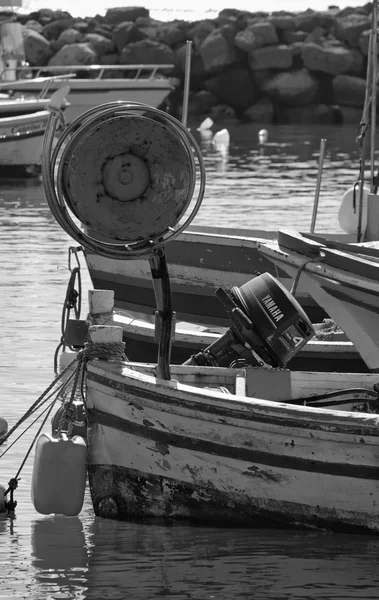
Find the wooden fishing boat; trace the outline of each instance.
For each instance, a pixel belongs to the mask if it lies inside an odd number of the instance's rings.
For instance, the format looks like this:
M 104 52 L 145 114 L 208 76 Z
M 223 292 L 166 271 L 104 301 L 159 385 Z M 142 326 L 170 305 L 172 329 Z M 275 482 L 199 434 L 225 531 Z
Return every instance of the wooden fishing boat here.
M 67 99 L 70 104 L 66 112 L 66 118 L 68 123 L 87 110 L 97 105 L 109 102 L 120 101 L 142 102 L 157 108 L 174 88 L 172 80 L 165 76 L 163 72 L 172 70 L 173 65 L 137 64 L 139 65 L 87 65 L 36 67 L 31 66 L 12 68 L 11 71 L 16 79 L 8 81 L 6 69 L 0 74 L 0 90 L 25 95 L 41 97 L 49 96 L 63 85 L 69 85 L 70 91 Z M 117 76 L 113 77 L 114 72 Z
M 232 229 L 192 225 L 190 230 L 184 232 L 167 247 L 167 254 L 170 272 L 172 295 L 178 321 L 208 325 L 227 326 L 227 320 L 224 312 L 214 293 L 220 284 L 230 291 L 232 287 L 242 285 L 258 272 L 269 272 L 276 277 L 290 290 L 292 280 L 283 269 L 276 267 L 258 252 L 261 241 L 276 239 L 277 231 Z M 155 305 L 154 291 L 148 265 L 143 259 L 136 259 L 125 262 L 105 258 L 85 249 L 86 262 L 93 286 L 97 289 L 112 289 L 115 293 L 115 308 L 127 311 L 137 318 L 151 321 Z M 313 322 L 319 322 L 326 316 L 325 312 L 309 294 L 305 285 L 301 281 L 296 296 Z M 340 233 L 330 237 L 348 242 L 355 240 L 353 235 Z
M 155 332 L 158 349 L 156 365 L 125 361 L 122 326 L 91 325 L 86 349 L 78 355 L 77 375 L 71 381 L 78 382 L 82 372 L 88 421 L 88 465 L 90 490 L 95 513 L 106 518 L 141 520 L 173 520 L 180 519 L 233 526 L 271 525 L 369 533 L 379 532 L 379 511 L 376 505 L 379 483 L 377 460 L 379 441 L 376 374 L 294 374 L 283 368 L 314 336 L 314 327 L 301 306 L 279 281 L 266 272 L 227 293 L 222 287 L 216 293 L 232 323 L 224 335 L 179 366 L 170 364 L 174 317 L 165 247 L 190 224 L 200 206 L 204 191 L 204 167 L 200 150 L 186 127 L 162 111 L 130 103 L 123 107 L 111 105 L 87 113 L 74 133 L 70 125 L 51 151 L 57 116 L 49 116 L 43 163 L 43 177 L 48 203 L 56 220 L 71 237 L 93 253 L 121 261 L 143 257 L 149 261 L 156 299 Z M 83 232 L 78 222 L 103 237 L 97 240 Z M 70 419 L 71 405 L 76 392 L 73 388 L 65 415 Z M 188 217 L 187 211 L 196 188 L 198 194 Z M 117 159 L 126 152 L 127 163 Z M 233 368 L 220 366 L 227 359 Z M 92 306 L 93 315 L 102 312 Z M 150 139 L 148 147 L 140 141 Z
M 264 256 L 271 259 L 273 263 L 283 269 L 293 278 L 300 277 L 318 303 L 323 306 L 330 316 L 345 332 L 372 371 L 379 371 L 379 336 L 378 332 L 379 298 L 379 252 L 372 243 L 346 247 L 341 244 L 328 245 L 327 241 L 315 241 L 295 232 L 278 232 L 278 243 L 262 244 L 260 250 Z
M 263 400 L 246 381 L 246 372 L 254 382 L 254 369 L 248 370 L 201 367 L 178 367 L 172 369 L 172 381 L 163 380 L 154 374 L 154 366 L 127 363 L 120 366 L 108 361 L 88 363 L 86 380 L 89 433 L 89 479 L 95 513 L 108 518 L 139 520 L 154 519 L 188 519 L 192 521 L 229 525 L 260 526 L 265 525 L 318 528 L 349 532 L 379 533 L 379 514 L 375 500 L 379 487 L 376 461 L 379 440 L 378 415 Z

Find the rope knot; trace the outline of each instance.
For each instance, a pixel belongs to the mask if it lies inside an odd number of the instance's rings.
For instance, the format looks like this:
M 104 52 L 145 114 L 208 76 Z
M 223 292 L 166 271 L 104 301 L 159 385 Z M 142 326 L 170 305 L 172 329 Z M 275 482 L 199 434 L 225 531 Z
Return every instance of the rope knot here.
M 126 344 L 124 342 L 116 343 L 118 342 L 106 343 L 94 343 L 90 340 L 88 340 L 85 345 L 84 351 L 85 355 L 87 361 L 95 359 L 102 360 L 113 360 L 118 361 L 125 360 L 125 348 Z
M 11 478 L 8 483 L 9 489 L 9 490 L 13 491 L 17 489 L 18 485 L 19 478 Z

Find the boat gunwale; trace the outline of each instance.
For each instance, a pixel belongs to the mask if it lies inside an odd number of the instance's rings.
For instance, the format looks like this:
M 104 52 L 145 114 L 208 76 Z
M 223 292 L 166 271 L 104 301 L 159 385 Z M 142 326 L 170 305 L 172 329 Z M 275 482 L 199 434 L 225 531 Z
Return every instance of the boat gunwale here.
M 121 367 L 115 364 L 90 361 L 87 366 L 87 379 L 124 394 L 132 394 L 138 397 L 143 397 L 148 395 L 150 399 L 172 407 L 178 404 L 191 409 L 195 409 L 199 412 L 210 413 L 251 421 L 269 422 L 288 427 L 296 427 L 306 429 L 324 430 L 360 436 L 364 435 L 375 438 L 379 438 L 379 415 L 314 407 L 294 405 L 287 403 L 235 395 L 197 387 L 171 380 L 161 380 L 153 376 L 133 370 L 133 365 L 140 366 L 145 363 L 124 363 L 122 372 L 117 373 Z M 220 372 L 221 367 L 213 367 L 215 373 Z M 317 416 L 319 421 L 314 421 Z

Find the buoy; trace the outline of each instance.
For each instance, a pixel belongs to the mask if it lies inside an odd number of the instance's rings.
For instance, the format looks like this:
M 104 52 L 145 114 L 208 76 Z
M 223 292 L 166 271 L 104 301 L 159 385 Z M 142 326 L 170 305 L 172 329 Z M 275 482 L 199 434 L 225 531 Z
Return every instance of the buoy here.
M 39 437 L 36 445 L 32 479 L 31 497 L 35 510 L 41 514 L 47 515 L 53 513 L 68 516 L 75 516 L 79 514 L 83 506 L 86 481 L 87 450 L 85 441 L 81 436 L 75 436 L 69 440 L 64 433 L 61 438 L 55 438 L 51 435 L 44 433 Z
M 213 121 L 210 117 L 207 117 L 200 125 L 197 129 L 197 131 L 205 131 L 209 129 L 213 126 L 214 122 Z
M 5 512 L 5 487 L 2 485 L 0 485 L 0 513 Z
M 0 417 L 0 438 L 4 436 L 7 433 L 8 429 L 8 425 L 6 420 L 2 417 Z
M 230 140 L 230 135 L 228 130 L 227 129 L 223 129 L 218 132 L 216 132 L 213 138 L 213 142 L 215 146 L 225 146 L 225 147 L 229 146 Z
M 338 219 L 340 227 L 347 233 L 356 234 L 358 229 L 359 211 L 359 204 L 360 192 L 359 185 L 354 185 L 344 195 L 338 213 Z M 370 192 L 369 188 L 365 187 L 363 189 L 361 225 L 361 232 L 364 233 L 367 227 L 367 199 Z
M 266 144 L 268 140 L 268 131 L 265 129 L 263 129 L 258 132 L 258 136 L 259 144 Z

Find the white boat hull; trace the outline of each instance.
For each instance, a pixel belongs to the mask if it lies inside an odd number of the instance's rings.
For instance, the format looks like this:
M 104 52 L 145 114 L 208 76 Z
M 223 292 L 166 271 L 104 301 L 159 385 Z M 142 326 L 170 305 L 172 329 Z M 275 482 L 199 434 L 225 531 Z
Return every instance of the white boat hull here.
M 154 107 L 158 107 L 172 90 L 172 86 L 166 78 L 159 80 L 133 80 L 119 79 L 109 80 L 91 79 L 83 80 L 67 79 L 63 81 L 52 81 L 49 86 L 48 91 L 49 96 L 58 89 L 67 85 L 71 88 L 66 100 L 70 104 L 65 110 L 65 118 L 68 123 L 86 111 L 100 104 L 117 101 L 139 102 Z M 17 81 L 16 92 L 25 95 L 38 96 L 42 89 L 43 84 L 37 80 Z M 9 84 L 9 90 L 13 85 Z
M 252 399 L 155 379 L 127 368 L 120 372 L 120 367 L 101 364 L 89 364 L 87 383 L 87 400 L 89 415 L 89 472 L 91 493 L 96 514 L 108 518 L 139 520 L 152 519 L 188 519 L 192 521 L 246 526 L 269 525 L 379 533 L 379 510 L 377 503 L 379 480 L 377 465 L 379 449 L 379 420 L 377 416 L 291 405 Z M 215 368 L 215 381 L 222 381 L 222 375 L 234 370 Z
M 42 111 L 32 114 L 0 119 L 0 167 L 4 168 L 19 167 L 35 167 L 40 166 L 42 150 L 43 138 L 47 123 L 48 115 L 47 111 Z

